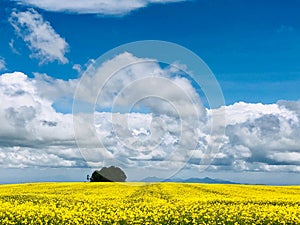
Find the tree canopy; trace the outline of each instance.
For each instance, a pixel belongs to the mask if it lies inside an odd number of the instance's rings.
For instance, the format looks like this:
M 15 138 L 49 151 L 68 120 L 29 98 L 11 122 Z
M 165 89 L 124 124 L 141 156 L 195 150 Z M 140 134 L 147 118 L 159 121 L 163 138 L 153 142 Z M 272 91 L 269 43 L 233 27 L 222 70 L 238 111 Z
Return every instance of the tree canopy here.
M 95 170 L 90 178 L 90 181 L 93 182 L 125 182 L 125 181 L 127 177 L 124 171 L 118 167 L 112 166 L 108 167 L 104 167 L 100 170 Z

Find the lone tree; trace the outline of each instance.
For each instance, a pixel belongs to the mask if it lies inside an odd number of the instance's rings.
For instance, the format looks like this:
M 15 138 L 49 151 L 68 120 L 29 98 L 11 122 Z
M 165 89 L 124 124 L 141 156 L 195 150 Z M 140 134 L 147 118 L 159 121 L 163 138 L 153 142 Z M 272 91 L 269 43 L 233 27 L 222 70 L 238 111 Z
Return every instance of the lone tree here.
M 122 171 L 119 167 L 111 166 L 109 167 L 104 167 L 100 170 L 97 170 L 93 172 L 91 178 L 90 176 L 90 181 L 93 182 L 125 182 L 125 181 L 127 177 L 123 170 Z

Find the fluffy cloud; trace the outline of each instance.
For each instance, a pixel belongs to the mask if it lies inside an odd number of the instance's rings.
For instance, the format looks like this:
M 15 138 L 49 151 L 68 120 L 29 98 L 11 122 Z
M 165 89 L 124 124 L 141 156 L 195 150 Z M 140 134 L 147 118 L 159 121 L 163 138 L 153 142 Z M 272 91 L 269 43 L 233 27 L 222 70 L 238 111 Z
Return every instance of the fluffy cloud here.
M 104 63 L 98 68 L 90 67 L 81 80 L 76 95 L 77 101 L 83 101 L 92 103 L 100 110 L 111 108 L 115 111 L 125 112 L 135 107 L 139 108 L 150 109 L 152 113 L 171 115 L 180 114 L 181 117 L 186 116 L 199 116 L 204 118 L 206 113 L 199 99 L 197 92 L 186 78 L 177 76 L 181 72 L 172 67 L 162 69 L 156 61 L 152 59 L 146 59 L 138 58 L 129 53 L 125 52 Z
M 45 21 L 41 15 L 33 9 L 29 10 L 24 12 L 12 12 L 11 16 L 9 20 L 11 24 L 14 28 L 18 36 L 22 38 L 26 43 L 32 52 L 31 57 L 39 59 L 41 64 L 56 61 L 64 64 L 69 62 L 65 55 L 69 48 L 68 43 L 58 34 L 55 31 L 49 22 Z
M 44 74 L 36 74 L 33 79 L 20 72 L 0 75 L 0 96 L 1 100 L 0 113 L 0 167 L 30 167 L 34 166 L 59 167 L 71 167 L 100 166 L 110 164 L 117 164 L 134 168 L 161 168 L 173 172 L 185 165 L 191 168 L 200 168 L 206 163 L 209 171 L 273 171 L 300 172 L 300 102 L 282 101 L 272 104 L 253 104 L 241 102 L 215 109 L 204 109 L 200 101 L 196 102 L 197 93 L 186 78 L 174 75 L 178 73 L 174 68 L 161 68 L 159 64 L 152 60 L 139 59 L 128 53 L 124 53 L 107 62 L 90 74 L 85 74 L 86 79 L 65 81 L 52 78 Z M 79 109 L 74 116 L 58 112 L 53 105 L 65 98 L 72 99 L 76 86 L 80 81 L 80 86 L 77 90 Z M 217 115 L 215 123 L 218 123 L 218 115 L 226 113 L 225 135 L 221 137 L 211 133 L 211 115 Z M 94 102 L 96 111 L 91 114 L 83 109 L 90 108 L 94 109 Z M 219 152 L 210 151 L 209 146 L 219 147 Z M 107 75 L 113 72 L 113 76 L 103 82 Z M 206 158 L 215 159 L 212 161 L 202 161 Z M 99 88 L 104 92 L 99 95 Z M 195 103 L 197 110 L 193 113 Z M 130 63 L 129 67 L 121 67 Z M 152 81 L 147 77 L 150 73 Z M 124 69 L 114 70 L 120 67 Z M 113 113 L 109 112 L 113 108 Z
M 92 14 L 115 15 L 123 15 L 128 13 L 134 10 L 145 7 L 150 4 L 155 3 L 167 3 L 185 1 L 183 0 L 124 0 L 120 1 L 116 0 L 85 0 L 87 1 L 72 0 L 64 1 L 64 2 L 56 0 L 46 0 L 42 1 L 36 0 L 18 0 L 19 3 L 23 4 L 37 7 L 45 10 L 52 11 L 63 11 L 75 13 Z
M 74 167 L 78 166 L 74 158 L 70 160 L 68 155 L 63 155 L 65 156 L 61 157 L 56 153 L 64 151 L 60 149 L 55 151 L 56 154 L 52 154 L 48 148 L 44 149 L 37 149 L 25 147 L 7 147 L 1 148 L 0 155 L 0 164 L 6 168 L 12 168 L 39 167 L 43 168 L 44 167 Z
M 62 158 L 59 153 L 64 150 L 71 148 L 76 152 L 73 132 L 72 127 L 72 116 L 59 113 L 56 112 L 52 106 L 53 100 L 51 94 L 47 97 L 43 96 L 45 91 L 41 85 L 42 81 L 37 79 L 31 79 L 22 73 L 16 72 L 14 73 L 0 75 L 0 96 L 1 100 L 0 115 L 0 122 L 1 124 L 0 135 L 1 165 L 5 167 L 12 167 L 29 166 L 35 163 L 39 166 L 43 162 L 47 163 L 44 165 L 59 166 L 65 165 L 58 160 L 65 162 L 69 162 L 64 166 L 71 166 L 67 156 Z M 57 154 L 48 154 L 52 148 L 57 148 Z M 73 158 L 74 152 L 69 157 Z M 48 161 L 45 161 L 48 155 L 49 155 Z M 71 164 L 75 165 L 76 161 Z M 80 160 L 80 154 L 78 154 Z
M 226 131 L 227 142 L 222 146 L 222 151 L 224 155 L 223 161 L 228 163 L 217 166 L 215 168 L 231 169 L 238 170 L 261 171 L 277 170 L 292 171 L 299 171 L 300 167 L 300 162 L 297 157 L 300 151 L 300 142 L 298 138 L 300 130 L 299 117 L 299 113 L 286 107 L 281 103 L 265 105 L 261 104 L 249 104 L 240 102 L 226 107 L 227 120 Z M 285 105 L 291 105 L 295 106 L 299 104 L 298 102 L 289 102 Z
M 6 70 L 6 63 L 4 59 L 5 58 L 0 57 L 0 71 L 2 71 Z
M 138 58 L 129 53 L 125 52 L 106 62 L 98 68 L 90 67 L 81 80 L 76 93 L 75 110 L 75 131 L 77 138 L 77 142 L 85 152 L 86 140 L 80 137 L 89 133 L 89 142 L 102 140 L 98 147 L 102 151 L 98 154 L 112 155 L 112 159 L 130 166 L 145 167 L 162 166 L 168 161 L 170 166 L 174 163 L 174 170 L 182 167 L 190 156 L 188 152 L 196 147 L 198 143 L 197 139 L 200 133 L 199 127 L 205 128 L 206 111 L 199 100 L 197 92 L 186 78 L 178 76 L 180 72 L 172 67 L 161 68 L 155 60 Z M 98 111 L 105 111 L 112 108 L 113 114 L 108 113 L 92 115 L 82 113 L 94 111 L 94 105 Z M 90 161 L 93 157 L 88 149 L 83 155 Z M 140 125 L 132 129 L 127 126 L 137 123 Z M 91 106 L 81 104 L 87 101 Z M 92 128 L 96 122 L 97 129 Z M 136 114 L 132 112 L 145 112 Z M 102 129 L 99 134 L 98 129 Z
M 43 98 L 48 99 L 53 102 L 59 101 L 63 98 L 65 99 L 69 99 L 73 98 L 74 92 L 75 89 L 78 83 L 78 79 L 71 79 L 66 81 L 64 80 L 59 79 L 55 79 L 51 77 L 46 74 L 36 73 L 34 73 L 34 84 L 38 90 L 38 92 L 39 96 Z

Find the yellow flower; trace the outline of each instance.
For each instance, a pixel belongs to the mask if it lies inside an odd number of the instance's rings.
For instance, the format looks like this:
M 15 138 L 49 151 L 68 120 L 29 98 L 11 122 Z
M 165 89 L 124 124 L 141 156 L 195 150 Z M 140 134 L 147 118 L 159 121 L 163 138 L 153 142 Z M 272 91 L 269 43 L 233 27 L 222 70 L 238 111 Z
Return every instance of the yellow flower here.
M 159 183 L 147 185 L 143 183 L 136 183 L 132 185 L 124 185 L 116 183 L 38 183 L 34 184 L 10 185 L 0 185 L 0 225 L 15 224 L 221 224 L 300 224 L 300 187 L 276 187 L 262 186 L 228 185 L 187 184 L 175 183 Z

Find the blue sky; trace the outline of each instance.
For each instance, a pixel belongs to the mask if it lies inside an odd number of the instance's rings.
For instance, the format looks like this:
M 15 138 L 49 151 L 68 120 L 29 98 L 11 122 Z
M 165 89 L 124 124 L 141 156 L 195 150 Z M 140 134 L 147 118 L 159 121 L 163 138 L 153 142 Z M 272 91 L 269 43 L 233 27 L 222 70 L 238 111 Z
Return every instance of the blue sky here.
M 296 0 L 237 1 L 229 0 L 129 0 L 124 1 L 86 0 L 84 4 L 71 0 L 65 2 L 57 0 L 0 0 L 0 125 L 0 176 L 7 182 L 17 182 L 45 180 L 80 180 L 92 168 L 98 168 L 102 165 L 118 163 L 126 169 L 131 180 L 142 179 L 144 175 L 170 176 L 167 171 L 173 171 L 187 162 L 181 176 L 209 176 L 241 182 L 260 183 L 266 179 L 266 183 L 299 183 L 300 177 L 300 97 L 299 93 L 300 81 L 300 2 Z M 97 92 L 104 78 L 86 69 L 91 65 L 97 65 L 97 71 L 107 71 L 113 67 L 146 60 L 130 52 L 117 55 L 99 66 L 98 57 L 122 44 L 142 40 L 160 40 L 176 43 L 192 51 L 202 58 L 214 74 L 221 87 L 226 105 L 220 108 L 207 109 L 196 101 L 191 104 L 180 91 L 184 90 L 194 100 L 200 97 L 196 86 L 167 67 L 155 62 L 132 66 L 116 73 L 121 79 L 112 78 L 106 87 L 104 97 Z M 109 111 L 112 103 L 121 108 L 130 100 L 130 96 L 143 96 L 143 92 L 152 95 L 159 92 L 166 100 L 177 99 L 168 102 L 156 99 L 141 100 L 140 113 L 113 114 L 115 121 L 111 121 Z M 71 111 L 77 85 L 85 70 L 88 75 L 80 84 L 85 92 L 79 94 L 80 107 L 89 108 L 95 95 L 100 110 L 91 117 L 80 117 L 75 125 Z M 169 80 L 181 88 L 176 91 L 161 80 L 154 87 L 148 82 L 141 87 L 137 85 L 134 93 L 121 88 L 129 86 L 148 73 Z M 204 151 L 213 139 L 219 147 L 208 170 L 200 173 L 199 163 L 208 153 Z M 216 134 L 209 133 L 210 120 L 215 112 L 217 124 Z M 198 109 L 202 119 L 197 122 L 188 120 L 193 117 L 192 107 Z M 159 147 L 150 152 L 145 150 L 154 146 L 159 137 L 161 141 Z M 179 156 L 191 158 L 176 165 Z M 190 151 L 186 154 L 175 150 L 179 146 Z M 88 124 L 95 128 L 96 133 L 91 135 Z M 189 142 L 195 138 L 198 150 Z M 103 140 L 104 147 L 96 143 L 99 138 Z M 46 178 L 42 176 L 44 170 L 50 170 Z M 176 110 L 183 117 L 181 122 L 176 115 Z M 132 120 L 125 124 L 127 114 Z M 160 166 L 165 169 L 157 169 L 157 162 L 161 162 Z M 111 131 L 111 126 L 115 126 L 118 132 Z M 172 104 L 180 108 L 168 109 Z M 220 131 L 224 132 L 224 138 L 220 138 Z M 6 176 L 8 168 L 12 176 Z M 167 161 L 170 151 L 172 160 Z M 138 152 L 133 145 L 141 147 Z M 227 120 L 222 121 L 224 112 Z M 293 174 L 284 180 L 287 174 Z
M 16 36 L 12 27 L 7 20 L 13 9 L 26 10 L 29 6 L 19 6 L 16 2 L 8 1 L 1 1 L 1 30 L 0 55 L 6 59 L 8 71 L 23 71 L 30 76 L 34 72 L 46 73 L 54 77 L 66 79 L 78 77 L 78 73 L 71 68 L 75 64 L 84 65 L 90 58 L 94 59 L 114 47 L 129 42 L 149 39 L 170 41 L 185 46 L 200 56 L 209 66 L 215 74 L 222 86 L 227 104 L 239 101 L 273 103 L 280 99 L 293 100 L 299 100 L 297 89 L 300 83 L 299 65 L 300 51 L 300 17 L 297 11 L 300 5 L 299 1 L 232 1 L 228 0 L 216 1 L 199 0 L 167 4 L 153 4 L 147 7 L 133 11 L 126 15 L 119 16 L 87 14 L 86 15 L 60 12 L 53 12 L 37 9 L 61 37 L 65 38 L 70 47 L 66 55 L 69 60 L 69 64 L 61 64 L 57 62 L 40 65 L 38 59 L 29 59 L 30 52 L 22 40 Z M 14 54 L 8 44 L 13 38 L 15 47 L 21 55 Z

